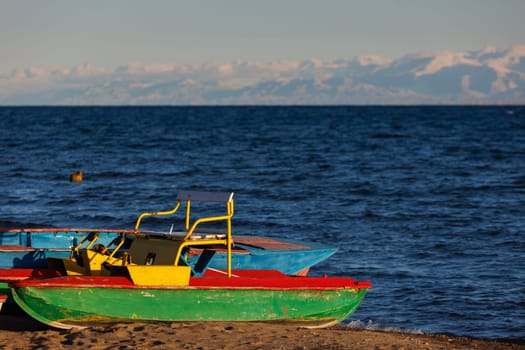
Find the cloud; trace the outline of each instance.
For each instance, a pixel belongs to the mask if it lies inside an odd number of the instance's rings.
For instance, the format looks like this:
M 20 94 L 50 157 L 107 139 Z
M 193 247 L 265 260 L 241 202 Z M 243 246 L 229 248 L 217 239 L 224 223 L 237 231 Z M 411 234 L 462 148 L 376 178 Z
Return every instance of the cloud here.
M 525 45 L 516 45 L 507 50 L 506 50 L 504 55 L 496 56 L 490 59 L 486 60 L 486 64 L 497 72 L 499 76 L 503 76 L 509 73 L 512 69 L 514 65 L 520 65 L 523 60 L 525 67 Z
M 10 82 L 19 82 L 45 80 L 49 79 L 52 74 L 52 72 L 46 69 L 39 67 L 28 67 L 30 68 L 14 70 L 7 78 Z
M 357 59 L 360 65 L 364 66 L 375 65 L 380 66 L 384 66 L 389 64 L 393 61 L 391 59 L 380 56 L 369 55 L 367 56 L 361 56 Z
M 226 76 L 230 76 L 233 75 L 234 69 L 235 69 L 233 65 L 231 64 L 220 64 L 217 68 L 218 71 L 220 75 Z
M 183 65 L 178 65 L 173 63 L 157 64 L 146 64 L 139 62 L 134 62 L 124 66 L 117 68 L 116 72 L 129 74 L 133 75 L 148 74 L 160 74 L 178 71 L 184 72 L 187 71 L 187 66 Z
M 416 76 L 428 75 L 433 74 L 445 68 L 451 67 L 459 64 L 465 65 L 480 66 L 480 63 L 473 59 L 469 58 L 467 53 L 446 52 L 442 52 L 434 56 L 431 62 L 425 66 L 426 67 L 422 70 L 415 72 Z
M 71 70 L 70 74 L 74 76 L 81 77 L 90 77 L 104 75 L 108 73 L 108 72 L 105 68 L 95 66 L 88 63 L 86 63 L 78 65 Z
M 0 75 L 0 104 L 48 104 L 52 105 L 75 104 L 251 104 L 364 104 L 463 103 L 513 101 L 525 103 L 525 45 L 517 45 L 506 49 L 487 47 L 478 51 L 464 52 L 415 53 L 392 59 L 372 55 L 329 61 L 317 59 L 280 61 L 266 63 L 246 61 L 222 62 L 211 62 L 195 65 L 171 63 L 150 63 L 134 62 L 109 69 L 85 63 L 71 68 L 57 67 L 49 68 L 31 67 Z

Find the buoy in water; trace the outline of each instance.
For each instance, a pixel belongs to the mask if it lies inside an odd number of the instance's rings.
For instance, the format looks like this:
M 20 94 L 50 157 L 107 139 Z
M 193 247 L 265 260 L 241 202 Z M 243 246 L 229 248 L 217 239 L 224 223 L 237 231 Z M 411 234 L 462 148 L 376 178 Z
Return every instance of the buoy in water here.
M 79 172 L 74 172 L 74 173 L 70 175 L 70 181 L 73 182 L 82 182 L 83 178 L 83 174 L 82 171 L 77 171 Z

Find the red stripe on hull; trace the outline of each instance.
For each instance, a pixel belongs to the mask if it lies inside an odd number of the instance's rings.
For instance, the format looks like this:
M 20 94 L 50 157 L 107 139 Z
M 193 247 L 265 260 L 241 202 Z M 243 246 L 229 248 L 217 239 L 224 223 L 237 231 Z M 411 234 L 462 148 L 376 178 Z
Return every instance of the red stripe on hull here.
M 240 270 L 232 272 L 237 277 L 218 276 L 210 277 L 194 277 L 190 278 L 189 286 L 178 287 L 162 286 L 157 286 L 152 288 L 159 289 L 168 289 L 201 288 L 206 289 L 221 288 L 280 289 L 313 289 L 318 290 L 348 288 L 367 289 L 371 287 L 371 283 L 367 282 L 357 281 L 349 278 L 335 277 L 330 278 L 324 277 L 295 277 L 285 275 L 277 271 L 269 270 Z M 10 287 L 16 288 L 29 286 L 62 287 L 87 287 L 110 288 L 149 288 L 136 286 L 127 277 L 85 276 L 64 276 L 64 277 L 44 279 L 28 279 L 10 283 Z
M 14 268 L 8 269 L 0 269 L 0 281 L 15 281 L 24 280 L 32 278 L 37 279 L 47 278 L 58 277 L 62 276 L 61 272 L 57 270 L 44 268 L 40 269 Z

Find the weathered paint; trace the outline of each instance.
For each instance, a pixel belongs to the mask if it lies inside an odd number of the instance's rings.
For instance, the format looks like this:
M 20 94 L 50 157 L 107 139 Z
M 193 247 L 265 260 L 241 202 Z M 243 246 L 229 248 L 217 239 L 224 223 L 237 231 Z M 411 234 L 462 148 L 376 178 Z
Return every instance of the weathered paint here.
M 16 268 L 11 269 L 0 269 L 0 294 L 4 294 L 7 295 L 7 301 L 5 301 L 5 304 L 15 304 L 11 297 L 11 291 L 8 285 L 9 282 L 14 281 L 18 281 L 27 279 L 32 278 L 48 278 L 62 276 L 61 271 L 53 269 L 40 268 L 32 269 Z
M 135 321 L 284 321 L 313 323 L 324 322 L 331 323 L 343 320 L 355 311 L 365 296 L 370 283 L 357 281 L 347 278 L 301 277 L 282 276 L 279 272 L 249 271 L 234 271 L 234 274 L 244 277 L 228 278 L 220 276 L 191 278 L 189 287 L 158 287 L 136 286 L 125 277 L 71 276 L 39 280 L 28 280 L 11 283 L 13 296 L 18 305 L 28 314 L 43 323 L 60 328 L 66 328 L 108 322 Z

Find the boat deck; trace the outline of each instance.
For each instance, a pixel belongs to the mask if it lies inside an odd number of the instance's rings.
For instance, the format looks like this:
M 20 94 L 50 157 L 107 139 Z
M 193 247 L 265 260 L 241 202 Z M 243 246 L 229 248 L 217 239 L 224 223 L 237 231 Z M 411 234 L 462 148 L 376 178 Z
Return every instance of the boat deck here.
M 296 243 L 289 242 L 285 241 L 280 241 L 267 237 L 243 236 L 234 236 L 233 238 L 235 243 L 239 244 L 243 244 L 249 246 L 253 246 L 261 249 L 268 250 L 298 250 L 309 249 L 313 247 L 307 245 Z

